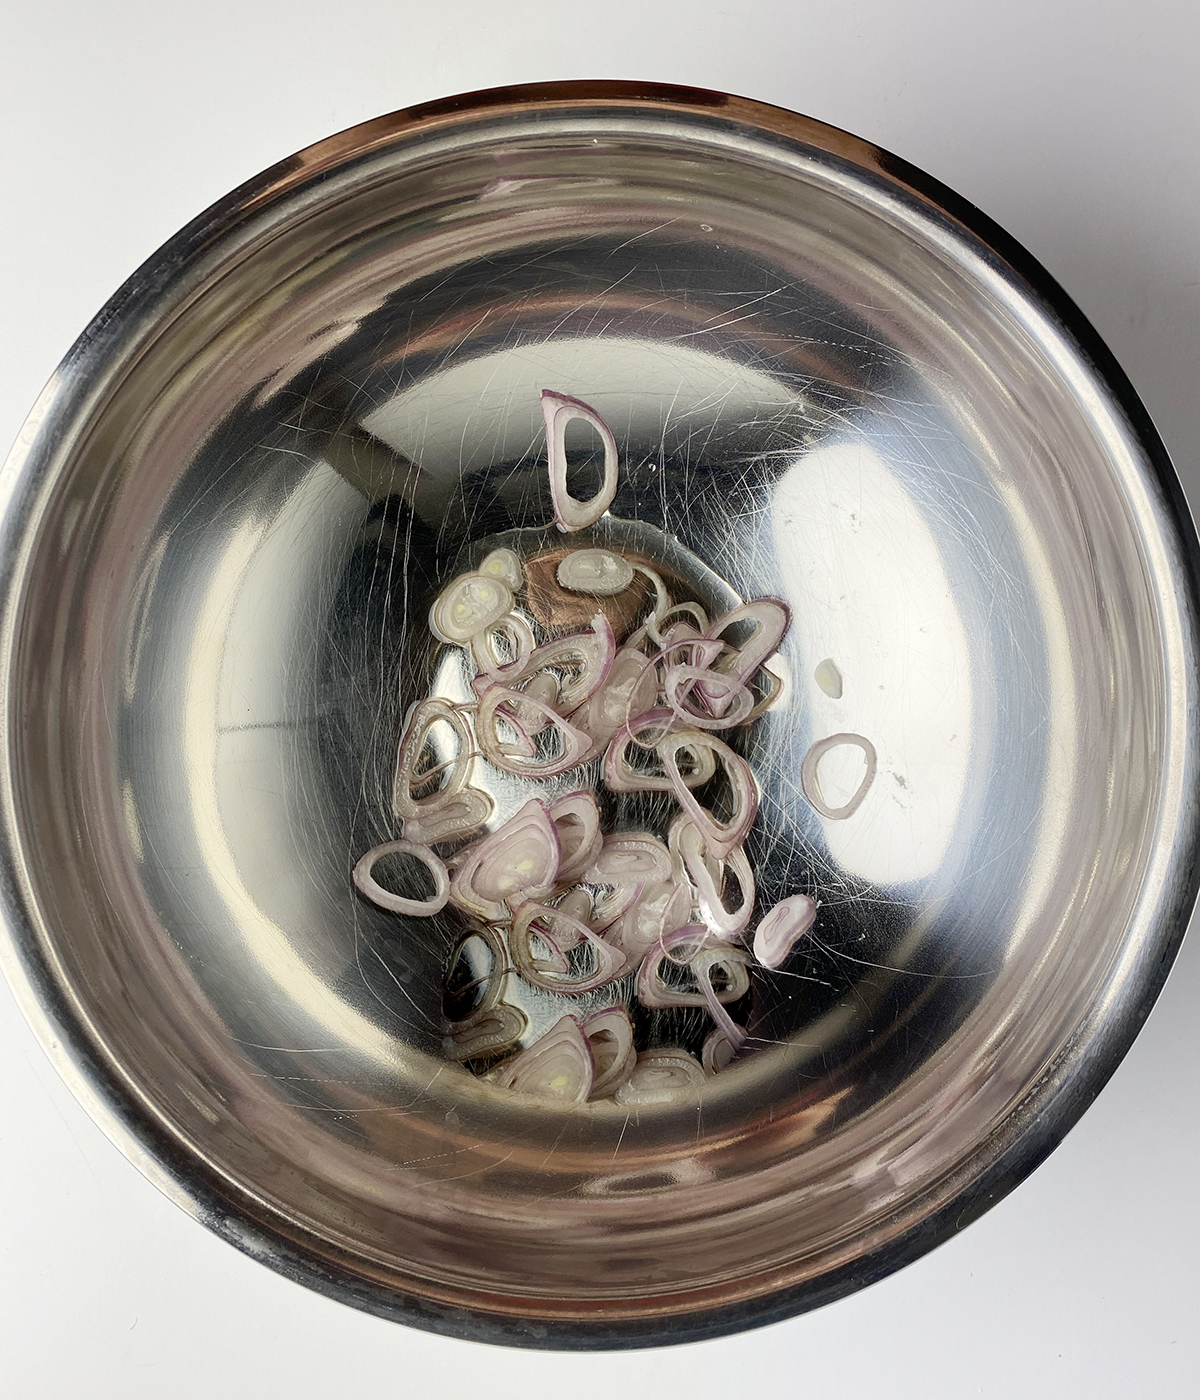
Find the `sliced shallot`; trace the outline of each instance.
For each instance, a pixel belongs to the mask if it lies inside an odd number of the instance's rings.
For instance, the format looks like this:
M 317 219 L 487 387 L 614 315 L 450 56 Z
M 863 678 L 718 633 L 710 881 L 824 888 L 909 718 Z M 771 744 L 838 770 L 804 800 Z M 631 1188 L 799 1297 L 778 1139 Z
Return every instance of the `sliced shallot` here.
M 762 965 L 773 969 L 781 966 L 801 937 L 811 929 L 815 923 L 818 907 L 816 901 L 808 894 L 798 894 L 785 899 L 772 908 L 761 921 L 755 934 L 753 946 L 755 956 Z
M 548 390 L 542 390 L 541 401 L 546 427 L 550 487 L 557 525 L 563 532 L 573 532 L 591 525 L 606 512 L 616 492 L 618 480 L 618 451 L 614 436 L 598 413 L 582 401 Z M 587 502 L 571 497 L 568 487 L 565 436 L 567 426 L 574 418 L 586 421 L 594 427 L 602 440 L 604 452 L 603 482 L 597 493 Z
M 550 805 L 549 814 L 558 831 L 561 851 L 561 859 L 557 877 L 559 884 L 579 881 L 601 852 L 603 839 L 600 828 L 600 813 L 593 793 L 588 790 L 580 790 L 555 799 Z
M 359 859 L 353 870 L 353 882 L 362 894 L 380 907 L 395 913 L 425 917 L 438 913 L 446 904 L 449 896 L 449 877 L 444 863 L 426 846 L 405 840 L 398 840 L 385 843 L 370 850 Z M 381 887 L 373 877 L 373 868 L 379 860 L 390 854 L 412 855 L 426 866 L 433 878 L 435 891 L 427 899 L 417 900 L 395 894 Z
M 452 799 L 463 786 L 473 756 L 473 739 L 466 718 L 447 701 L 438 697 L 432 697 L 411 706 L 399 747 L 393 783 L 392 806 L 395 815 L 403 819 L 432 813 Z M 447 724 L 454 734 L 455 751 L 449 764 L 421 771 L 416 768 L 430 745 L 434 725 Z M 438 789 L 422 797 L 414 795 L 435 776 L 442 777 Z
M 737 1050 L 719 1027 L 714 1027 L 703 1043 L 701 1054 L 701 1062 L 706 1074 L 712 1076 L 727 1068 L 736 1056 Z
M 561 909 L 529 900 L 518 908 L 509 941 L 514 966 L 528 982 L 544 990 L 565 995 L 580 995 L 606 985 L 628 970 L 626 953 L 596 934 L 584 923 Z M 581 970 L 573 966 L 567 951 L 577 953 L 586 946 L 591 965 Z M 548 955 L 539 957 L 534 948 L 534 939 L 542 944 Z M 561 941 L 555 935 L 555 929 L 567 929 L 569 939 Z
M 500 1066 L 495 1075 L 495 1082 L 504 1088 L 566 1103 L 583 1103 L 588 1097 L 594 1084 L 595 1068 L 591 1048 L 576 1019 L 568 1015 L 563 1017 L 533 1045 Z
M 701 925 L 685 925 L 664 936 L 645 958 L 639 971 L 637 986 L 638 1000 L 651 1010 L 674 1006 L 710 1006 L 713 996 L 719 1004 L 737 1002 L 750 990 L 745 951 L 722 942 L 713 943 L 706 938 L 707 930 Z M 686 942 L 698 945 L 686 964 L 695 979 L 695 989 L 662 979 L 663 962 L 671 963 L 671 949 Z M 712 985 L 712 973 L 724 971 L 725 987 L 718 992 Z M 709 995 L 704 994 L 703 984 L 708 981 Z
M 681 812 L 673 821 L 670 831 L 670 848 L 678 852 L 696 889 L 700 906 L 709 929 L 720 938 L 733 939 L 749 924 L 755 904 L 755 883 L 750 865 L 742 846 L 735 846 L 723 860 L 712 857 L 702 833 L 690 817 Z M 725 904 L 724 891 L 726 867 L 732 871 L 740 890 L 739 904 L 731 909 Z
M 507 585 L 515 594 L 524 585 L 524 572 L 519 558 L 513 550 L 501 547 L 490 552 L 479 565 L 478 573 L 485 577 L 498 579 Z
M 735 608 L 711 623 L 706 632 L 707 636 L 719 639 L 730 627 L 742 622 L 750 622 L 754 629 L 748 639 L 721 662 L 719 670 L 747 682 L 766 660 L 777 651 L 780 642 L 790 623 L 790 611 L 785 603 L 773 598 L 759 598 Z M 714 713 L 722 714 L 731 701 L 714 693 L 712 703 Z
M 666 735 L 655 750 L 661 759 L 676 798 L 699 829 L 711 853 L 720 859 L 726 859 L 733 849 L 741 844 L 752 826 L 758 803 L 758 792 L 750 766 L 719 739 L 696 731 L 684 731 Z M 734 815 L 726 822 L 719 821 L 712 812 L 700 804 L 689 789 L 695 783 L 678 768 L 678 754 L 681 749 L 693 754 L 707 753 L 712 761 L 721 765 L 729 780 L 734 802 Z
M 572 550 L 559 563 L 556 573 L 557 582 L 566 590 L 601 597 L 615 596 L 631 586 L 634 575 L 633 567 L 623 556 L 601 548 Z
M 544 804 L 532 798 L 500 828 L 466 851 L 450 883 L 449 898 L 455 905 L 485 921 L 505 919 L 509 914 L 508 900 L 537 899 L 553 890 L 560 862 L 560 850 L 558 834 Z
M 402 828 L 404 840 L 426 845 L 461 840 L 472 834 L 487 823 L 494 810 L 494 802 L 489 794 L 469 785 L 438 804 L 432 811 L 420 810 L 416 815 L 403 819 Z
M 694 760 L 694 767 L 686 774 L 674 763 L 677 780 L 689 788 L 701 786 L 712 778 L 716 771 L 716 743 L 697 730 L 669 733 L 676 718 L 669 709 L 655 709 L 646 712 L 621 728 L 612 738 L 605 754 L 604 779 L 610 791 L 621 793 L 640 791 L 666 791 L 674 789 L 676 781 L 669 770 L 660 775 L 633 768 L 628 761 L 630 744 L 644 750 L 649 746 L 638 741 L 638 735 L 651 733 L 655 735 L 654 751 L 659 754 L 665 742 L 678 739 L 671 752 L 675 755 L 682 749 Z
M 840 733 L 825 738 L 812 745 L 801 765 L 801 787 L 810 804 L 827 819 L 840 820 L 850 817 L 860 807 L 874 779 L 877 765 L 876 750 L 870 740 L 856 733 Z M 824 798 L 819 780 L 818 767 L 823 757 L 832 750 L 844 745 L 856 746 L 863 752 L 866 763 L 864 775 L 855 791 L 846 802 L 836 807 L 829 806 Z
M 554 776 L 588 761 L 596 752 L 595 741 L 583 731 L 574 727 L 551 707 L 525 693 L 515 691 L 494 683 L 486 689 L 480 700 L 476 718 L 477 735 L 485 757 L 495 766 L 513 775 L 536 778 Z M 501 737 L 497 721 L 502 721 L 520 736 L 528 735 L 514 715 L 526 712 L 531 706 L 545 722 L 544 729 L 553 729 L 561 741 L 557 753 L 541 756 Z
M 595 1080 L 589 1098 L 596 1099 L 607 1097 L 629 1078 L 637 1058 L 633 1035 L 633 1028 L 627 1009 L 623 1006 L 615 1006 L 592 1013 L 582 1022 L 581 1029 L 591 1046 L 595 1065 Z
M 558 692 L 553 706 L 562 714 L 570 713 L 590 699 L 605 684 L 616 654 L 616 644 L 611 625 L 601 612 L 593 617 L 590 630 L 556 638 L 537 647 L 520 662 L 500 668 L 493 678 L 511 688 L 543 675 L 555 677 Z M 476 682 L 477 694 L 482 687 Z
M 500 678 L 508 668 L 520 667 L 532 653 L 536 644 L 533 632 L 527 621 L 519 613 L 508 612 L 475 633 L 469 641 L 472 658 L 478 668 L 491 678 Z M 503 638 L 508 655 L 501 655 L 497 644 Z
M 509 1049 L 524 1035 L 528 1027 L 528 1018 L 519 1008 L 507 1003 L 499 1003 L 458 1022 L 450 1023 L 447 1035 L 443 1038 L 443 1048 L 449 1059 L 462 1061 L 495 1055 Z
M 513 591 L 500 579 L 486 577 L 476 572 L 458 576 L 445 588 L 432 606 L 429 617 L 430 628 L 441 641 L 454 643 L 465 643 L 513 609 Z
M 617 651 L 605 681 L 583 708 L 573 713 L 572 720 L 600 741 L 607 741 L 626 724 L 630 715 L 639 715 L 653 707 L 658 694 L 658 680 L 653 663 L 640 651 L 626 647 Z
M 614 1101 L 621 1106 L 643 1105 L 676 1101 L 683 1097 L 693 1097 L 704 1083 L 705 1075 L 699 1062 L 684 1050 L 675 1048 L 660 1048 L 640 1052 L 629 1077 L 613 1094 Z

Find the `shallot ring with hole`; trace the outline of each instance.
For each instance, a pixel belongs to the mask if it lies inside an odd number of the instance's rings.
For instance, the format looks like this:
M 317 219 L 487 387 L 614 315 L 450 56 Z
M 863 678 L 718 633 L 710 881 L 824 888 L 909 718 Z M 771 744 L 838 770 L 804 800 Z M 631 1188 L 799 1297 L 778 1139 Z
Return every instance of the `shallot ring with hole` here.
M 354 884 L 364 896 L 380 907 L 394 913 L 428 918 L 445 908 L 449 896 L 450 880 L 444 862 L 426 846 L 404 840 L 397 840 L 382 844 L 366 852 L 355 865 L 352 874 Z M 388 854 L 402 854 L 414 856 L 426 866 L 433 878 L 435 887 L 433 895 L 423 900 L 414 900 L 393 893 L 380 886 L 372 874 L 375 864 Z
M 410 707 L 398 752 L 393 780 L 392 805 L 394 814 L 401 819 L 430 814 L 453 798 L 464 785 L 471 762 L 475 755 L 473 737 L 466 719 L 451 703 L 439 697 L 430 697 Z M 449 778 L 424 799 L 413 797 L 413 786 L 421 786 L 445 765 L 414 776 L 413 769 L 423 753 L 431 729 L 437 722 L 445 722 L 453 729 L 458 749 L 449 764 Z
M 608 509 L 616 492 L 618 481 L 618 450 L 614 436 L 605 422 L 593 408 L 579 400 L 550 390 L 541 390 L 541 404 L 546 427 L 550 488 L 558 528 L 565 532 L 574 532 L 595 523 Z M 597 493 L 588 501 L 581 501 L 571 495 L 568 488 L 565 434 L 568 423 L 576 419 L 588 422 L 600 435 L 604 451 L 603 481 Z
M 469 643 L 472 659 L 477 667 L 489 677 L 502 679 L 513 668 L 523 666 L 535 649 L 536 641 L 529 623 L 518 613 L 510 611 L 487 625 L 469 639 Z M 506 635 L 512 644 L 513 657 L 508 661 L 502 661 L 497 654 L 493 641 L 494 635 Z
M 698 730 L 682 731 L 676 735 L 669 731 L 675 720 L 673 713 L 665 709 L 655 709 L 644 713 L 616 732 L 605 751 L 604 780 L 611 792 L 662 791 L 673 790 L 674 784 L 669 774 L 659 775 L 640 773 L 630 767 L 626 759 L 629 743 L 646 750 L 646 745 L 638 744 L 635 734 L 651 724 L 663 724 L 664 731 L 650 751 L 657 754 L 665 741 L 674 738 L 682 740 L 676 748 L 689 749 L 696 761 L 696 770 L 685 775 L 679 774 L 680 781 L 688 787 L 700 787 L 716 774 L 716 759 L 705 735 Z
M 666 735 L 656 749 L 670 780 L 671 788 L 681 806 L 700 830 L 710 851 L 721 860 L 727 858 L 732 850 L 741 844 L 752 826 L 758 803 L 758 792 L 752 771 L 744 760 L 719 739 L 701 732 L 684 730 Z M 701 805 L 689 790 L 691 785 L 679 770 L 677 756 L 680 749 L 691 746 L 693 752 L 708 751 L 714 768 L 719 762 L 728 776 L 735 800 L 735 815 L 728 823 L 720 822 L 713 813 Z
M 517 909 L 509 939 L 509 944 L 514 964 L 522 976 L 533 985 L 543 990 L 564 995 L 580 995 L 597 989 L 620 977 L 627 969 L 627 958 L 621 950 L 606 942 L 583 922 L 561 910 L 530 900 Z M 596 961 L 593 971 L 580 977 L 571 977 L 563 951 L 552 935 L 533 928 L 535 922 L 551 925 L 557 920 L 565 923 L 577 937 L 573 947 L 578 947 L 585 943 L 591 948 Z M 563 961 L 558 968 L 533 956 L 531 936 L 540 937 Z
M 843 820 L 854 814 L 864 800 L 876 774 L 877 756 L 875 748 L 869 739 L 856 733 L 838 733 L 818 741 L 810 748 L 801 765 L 801 787 L 809 803 L 823 816 L 831 820 Z M 866 761 L 866 770 L 860 783 L 848 801 L 837 807 L 830 807 L 824 800 L 817 770 L 821 759 L 832 750 L 845 745 L 857 746 L 863 753 Z
M 551 707 L 536 699 L 495 683 L 487 688 L 480 700 L 476 718 L 477 735 L 485 757 L 496 767 L 515 776 L 530 777 L 552 777 L 576 767 L 595 756 L 597 745 L 592 736 L 574 726 Z M 504 723 L 523 733 L 520 726 L 509 713 L 497 716 L 498 707 L 507 703 L 510 709 L 532 705 L 548 722 L 546 728 L 554 728 L 562 738 L 563 750 L 557 757 L 541 760 L 536 757 L 536 751 L 524 754 L 515 752 L 500 739 L 496 731 L 497 718 L 503 718 Z

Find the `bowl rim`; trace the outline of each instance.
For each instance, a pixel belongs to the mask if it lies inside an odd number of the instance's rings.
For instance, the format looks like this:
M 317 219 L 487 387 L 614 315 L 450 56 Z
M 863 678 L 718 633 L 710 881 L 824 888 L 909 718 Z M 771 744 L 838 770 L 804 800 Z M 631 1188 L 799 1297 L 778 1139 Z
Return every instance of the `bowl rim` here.
M 157 325 L 162 302 L 174 298 L 207 255 L 258 214 L 343 167 L 412 137 L 529 112 L 610 109 L 717 121 L 851 167 L 964 236 L 1022 296 L 1039 302 L 1110 397 L 1150 467 L 1185 629 L 1184 654 L 1195 685 L 1200 611 L 1200 542 L 1179 480 L 1148 413 L 1113 355 L 1073 301 L 1030 253 L 974 205 L 908 162 L 845 131 L 777 106 L 712 90 L 650 82 L 575 80 L 505 86 L 450 96 L 367 120 L 312 144 L 248 180 L 193 219 L 134 272 L 84 330 L 40 394 L 0 472 L 0 704 L 7 720 L 0 755 L 0 961 L 18 1004 L 47 1056 L 90 1116 L 131 1162 L 172 1201 L 227 1242 L 294 1282 L 378 1316 L 460 1339 L 544 1349 L 628 1349 L 708 1339 L 775 1322 L 830 1302 L 892 1273 L 951 1237 L 1005 1196 L 1045 1159 L 1096 1097 L 1130 1047 L 1167 978 L 1200 888 L 1200 837 L 1194 801 L 1176 826 L 1154 914 L 1154 945 L 1131 973 L 1100 1034 L 1074 1037 L 1045 1078 L 1005 1122 L 985 1170 L 971 1173 L 964 1162 L 942 1205 L 877 1251 L 814 1278 L 750 1300 L 667 1318 L 552 1320 L 443 1304 L 366 1278 L 362 1274 L 306 1247 L 306 1236 L 197 1158 L 143 1107 L 133 1086 L 99 1053 L 43 947 L 19 841 L 11 778 L 8 688 L 26 558 L 44 494 L 110 368 Z M 1193 693 L 1182 762 L 1189 777 L 1196 771 L 1200 731 Z

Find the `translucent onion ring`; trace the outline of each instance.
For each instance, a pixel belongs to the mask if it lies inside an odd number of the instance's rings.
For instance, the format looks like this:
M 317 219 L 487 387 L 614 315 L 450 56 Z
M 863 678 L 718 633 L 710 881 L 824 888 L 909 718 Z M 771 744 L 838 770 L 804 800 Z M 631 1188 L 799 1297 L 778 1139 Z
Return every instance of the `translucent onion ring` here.
M 731 657 L 720 668 L 723 673 L 735 676 L 743 682 L 750 678 L 777 649 L 790 624 L 790 611 L 786 604 L 776 598 L 759 598 L 735 608 L 710 624 L 704 635 L 718 639 L 729 627 L 744 620 L 754 624 L 754 632 L 740 648 L 735 648 Z M 714 697 L 712 701 L 714 713 L 723 713 L 722 704 L 727 708 L 728 703 Z
M 398 840 L 385 843 L 370 850 L 359 859 L 352 872 L 353 882 L 364 896 L 380 907 L 394 913 L 426 917 L 436 914 L 446 905 L 449 895 L 450 881 L 445 865 L 427 846 L 404 840 Z M 433 877 L 435 886 L 434 894 L 425 900 L 414 900 L 388 892 L 374 880 L 372 872 L 375 865 L 382 858 L 392 853 L 412 855 L 424 863 Z
M 634 1044 L 632 1024 L 627 1010 L 623 1005 L 603 1009 L 593 1013 L 583 1020 L 581 1028 L 592 1049 L 596 1073 L 590 1099 L 606 1098 L 628 1079 L 636 1062 L 637 1052 Z
M 474 752 L 473 736 L 465 717 L 449 702 L 439 697 L 430 697 L 413 705 L 409 710 L 398 751 L 393 783 L 392 806 L 395 815 L 401 819 L 431 814 L 455 796 L 464 784 Z M 454 730 L 457 746 L 448 777 L 435 792 L 424 798 L 413 798 L 414 775 L 412 771 L 423 752 L 431 729 L 437 722 L 445 722 Z M 432 772 L 417 776 L 415 785 L 419 786 L 433 776 Z
M 674 1006 L 709 1006 L 713 997 L 720 1004 L 736 1002 L 746 995 L 750 985 L 745 951 L 725 943 L 713 943 L 707 940 L 707 931 L 703 925 L 685 925 L 665 935 L 643 960 L 637 979 L 637 995 L 640 1003 L 650 1009 L 663 1009 Z M 688 963 L 695 976 L 698 990 L 690 991 L 665 984 L 658 975 L 663 961 L 669 961 L 672 948 L 683 942 L 699 942 L 700 946 Z M 728 975 L 729 984 L 722 993 L 712 988 L 710 973 L 718 966 L 724 967 Z M 704 980 L 710 982 L 708 995 L 701 989 Z
M 720 740 L 697 731 L 670 733 L 658 744 L 657 751 L 670 779 L 670 786 L 680 804 L 700 830 L 711 853 L 720 859 L 726 859 L 734 848 L 742 843 L 752 826 L 758 803 L 758 792 L 749 764 Z M 706 749 L 715 763 L 719 762 L 728 775 L 735 799 L 735 817 L 728 823 L 719 822 L 711 811 L 703 807 L 689 790 L 692 785 L 678 770 L 677 755 L 680 748 Z
M 565 532 L 573 532 L 592 524 L 606 512 L 616 492 L 618 480 L 618 452 L 615 439 L 609 427 L 595 410 L 580 400 L 549 390 L 541 390 L 541 402 L 546 429 L 550 489 L 558 528 Z M 565 438 L 566 427 L 573 419 L 580 419 L 592 425 L 600 435 L 604 450 L 603 480 L 600 489 L 589 501 L 581 501 L 571 496 L 568 489 Z
M 627 958 L 622 950 L 606 942 L 585 924 L 559 909 L 529 900 L 518 908 L 509 939 L 513 962 L 520 974 L 533 985 L 543 990 L 564 995 L 580 995 L 606 985 L 627 971 Z M 577 947 L 586 942 L 593 952 L 596 962 L 594 970 L 579 977 L 573 976 L 567 967 L 536 958 L 533 954 L 531 940 L 534 935 L 544 939 L 555 954 L 562 956 L 561 945 L 550 935 L 534 929 L 534 923 L 553 926 L 556 921 L 570 926 Z
M 712 860 L 704 835 L 688 815 L 681 813 L 673 822 L 670 830 L 671 848 L 678 851 L 697 892 L 699 903 L 709 929 L 717 936 L 728 940 L 735 939 L 749 923 L 753 913 L 756 895 L 753 873 L 743 848 L 737 845 L 724 859 Z M 723 885 L 726 863 L 732 869 L 741 891 L 740 904 L 734 909 L 729 909 L 724 902 Z
M 591 736 L 576 728 L 549 706 L 531 697 L 495 683 L 487 688 L 480 700 L 476 718 L 477 735 L 485 757 L 495 766 L 513 775 L 534 778 L 555 776 L 590 760 L 596 754 L 597 745 Z M 546 728 L 554 727 L 563 739 L 563 751 L 555 758 L 540 760 L 534 755 L 516 753 L 501 741 L 496 731 L 497 718 L 501 717 L 516 730 L 521 729 L 508 712 L 499 717 L 497 712 L 502 704 L 508 707 L 533 706 L 547 721 Z
M 536 641 L 529 623 L 518 613 L 510 611 L 486 626 L 470 638 L 469 644 L 472 658 L 476 666 L 489 677 L 500 677 L 508 668 L 523 666 L 535 649 Z M 499 635 L 508 636 L 513 654 L 507 662 L 497 654 L 494 638 Z
M 841 820 L 849 817 L 860 807 L 874 779 L 877 766 L 876 750 L 871 741 L 856 733 L 839 733 L 827 737 L 812 745 L 804 759 L 801 768 L 801 787 L 810 804 L 822 815 L 831 820 Z M 866 771 L 858 787 L 847 802 L 836 808 L 830 807 L 824 800 L 817 771 L 820 761 L 830 750 L 845 745 L 858 746 L 866 758 Z
M 653 724 L 669 725 L 674 723 L 674 713 L 665 709 L 647 711 L 616 732 L 605 751 L 604 780 L 610 791 L 621 793 L 640 791 L 673 791 L 674 783 L 669 773 L 660 776 L 639 773 L 628 766 L 626 755 L 629 743 L 636 743 L 634 733 Z M 686 775 L 679 774 L 679 780 L 689 787 L 702 786 L 716 774 L 716 762 L 710 741 L 699 731 L 694 730 L 677 735 L 663 734 L 654 747 L 657 753 L 666 740 L 678 737 L 681 741 L 674 749 L 691 748 L 697 764 L 695 771 Z

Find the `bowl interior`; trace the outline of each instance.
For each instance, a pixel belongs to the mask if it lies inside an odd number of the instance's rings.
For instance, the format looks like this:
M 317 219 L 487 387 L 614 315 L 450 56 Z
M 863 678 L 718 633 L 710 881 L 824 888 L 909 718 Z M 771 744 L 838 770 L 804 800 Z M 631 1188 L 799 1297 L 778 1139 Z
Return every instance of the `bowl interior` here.
M 238 1216 L 360 1290 L 543 1323 L 658 1325 L 809 1286 L 909 1235 L 1000 1157 L 1070 1045 L 1090 1034 L 1160 937 L 1147 899 L 1178 779 L 1180 719 L 1171 698 L 1186 638 L 1162 558 L 1162 506 L 1137 440 L 1053 315 L 971 235 L 931 204 L 842 154 L 710 115 L 636 105 L 521 107 L 400 128 L 236 211 L 164 288 L 141 286 L 32 518 L 9 685 L 13 808 L 44 958 L 103 1072 L 173 1154 Z M 498 539 L 551 546 L 540 389 L 580 396 L 611 424 L 621 449 L 620 490 L 599 536 L 679 559 L 699 597 L 776 595 L 792 606 L 785 699 L 760 724 L 753 758 L 763 797 L 749 848 L 763 907 L 803 888 L 822 900 L 817 928 L 793 960 L 757 987 L 755 1051 L 678 1104 L 553 1108 L 479 1080 L 441 1055 L 442 980 L 455 922 L 392 916 L 355 897 L 348 874 L 358 854 L 397 834 L 387 800 L 400 723 L 438 665 L 424 623 L 436 589 Z M 814 740 L 848 730 L 873 740 L 879 773 L 854 817 L 830 822 L 804 800 L 798 769 Z M 845 684 L 833 700 L 814 673 L 832 657 Z

